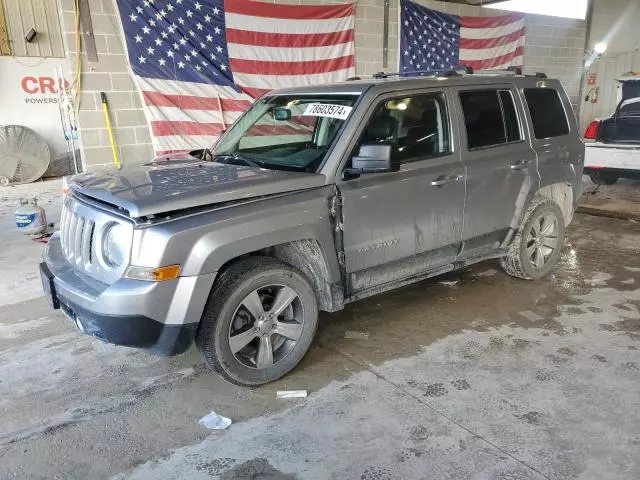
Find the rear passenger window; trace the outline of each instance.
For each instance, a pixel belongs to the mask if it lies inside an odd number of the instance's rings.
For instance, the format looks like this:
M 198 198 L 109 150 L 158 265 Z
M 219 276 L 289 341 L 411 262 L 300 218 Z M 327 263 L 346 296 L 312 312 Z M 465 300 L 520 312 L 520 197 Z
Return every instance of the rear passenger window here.
M 476 90 L 472 91 L 461 92 L 460 95 L 466 128 L 468 148 L 471 149 L 500 144 L 506 141 L 503 117 L 497 90 Z
M 524 93 L 532 121 L 534 133 L 537 140 L 565 135 L 569 133 L 569 127 L 565 111 L 558 93 L 555 89 L 549 88 L 530 88 L 524 89 Z

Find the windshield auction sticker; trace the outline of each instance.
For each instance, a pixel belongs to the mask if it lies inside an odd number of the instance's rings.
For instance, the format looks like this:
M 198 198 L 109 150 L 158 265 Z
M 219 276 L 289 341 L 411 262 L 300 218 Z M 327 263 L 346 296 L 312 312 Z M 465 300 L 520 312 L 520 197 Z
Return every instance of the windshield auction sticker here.
M 344 120 L 348 117 L 353 107 L 348 106 L 329 104 L 313 103 L 308 105 L 303 115 L 306 116 L 314 116 L 334 118 Z

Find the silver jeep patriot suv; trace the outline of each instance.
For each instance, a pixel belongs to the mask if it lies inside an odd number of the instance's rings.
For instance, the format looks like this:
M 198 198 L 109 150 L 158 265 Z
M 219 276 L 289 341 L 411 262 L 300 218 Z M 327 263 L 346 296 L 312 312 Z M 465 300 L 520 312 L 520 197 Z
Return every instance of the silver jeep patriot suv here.
M 50 240 L 40 266 L 45 294 L 54 308 L 60 308 L 81 331 L 110 343 L 143 348 L 169 355 L 183 353 L 194 341 L 208 365 L 233 383 L 256 386 L 282 377 L 299 363 L 312 343 L 320 311 L 335 312 L 347 303 L 489 258 L 498 258 L 507 273 L 525 279 L 537 279 L 549 273 L 560 254 L 565 232 L 581 193 L 584 151 L 570 103 L 559 82 L 543 76 L 453 74 L 411 79 L 379 78 L 272 92 L 258 100 L 210 149 L 160 158 L 138 168 L 109 174 L 84 173 L 71 178 L 58 232 Z

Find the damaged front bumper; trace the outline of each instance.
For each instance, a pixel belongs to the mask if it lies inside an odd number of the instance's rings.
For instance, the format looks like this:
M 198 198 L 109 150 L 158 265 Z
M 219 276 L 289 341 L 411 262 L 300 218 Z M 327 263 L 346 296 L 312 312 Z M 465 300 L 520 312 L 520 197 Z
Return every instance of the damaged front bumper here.
M 59 308 L 82 331 L 108 343 L 147 349 L 159 354 L 170 355 L 182 353 L 188 349 L 192 343 L 207 299 L 215 278 L 215 273 L 191 277 L 182 277 L 162 282 L 152 282 L 122 278 L 110 285 L 99 282 L 74 269 L 65 259 L 58 234 L 54 234 L 45 249 L 40 269 L 44 293 L 53 309 Z

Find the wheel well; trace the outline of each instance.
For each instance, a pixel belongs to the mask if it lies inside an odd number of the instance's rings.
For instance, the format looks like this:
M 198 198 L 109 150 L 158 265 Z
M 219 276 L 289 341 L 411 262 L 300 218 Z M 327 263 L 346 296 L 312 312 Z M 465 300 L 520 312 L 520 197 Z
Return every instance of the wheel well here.
M 565 221 L 565 228 L 571 222 L 574 211 L 573 206 L 573 190 L 570 184 L 562 183 L 556 183 L 540 188 L 536 193 L 537 196 L 548 198 L 556 202 L 562 211 Z
M 312 239 L 305 239 L 272 246 L 257 250 L 235 258 L 225 263 L 220 270 L 220 276 L 233 264 L 240 260 L 249 256 L 265 256 L 277 259 L 299 270 L 309 281 L 316 295 L 319 310 L 331 312 L 341 310 L 344 305 L 344 295 L 342 286 L 338 283 L 332 283 L 328 265 L 322 250 L 318 242 Z

